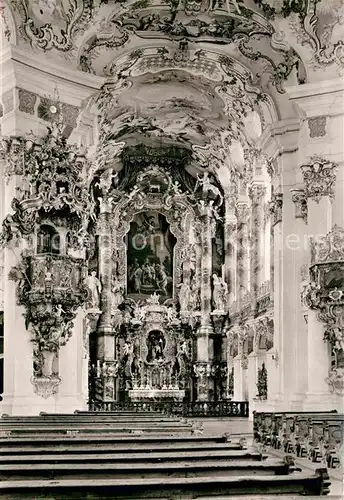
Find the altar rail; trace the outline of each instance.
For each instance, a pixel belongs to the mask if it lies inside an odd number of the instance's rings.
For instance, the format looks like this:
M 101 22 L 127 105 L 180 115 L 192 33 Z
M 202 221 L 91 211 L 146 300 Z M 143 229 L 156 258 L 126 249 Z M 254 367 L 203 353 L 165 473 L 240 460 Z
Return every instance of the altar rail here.
M 294 454 L 301 458 L 307 458 L 315 462 L 326 461 L 328 467 L 332 468 L 340 465 L 340 459 L 343 447 L 344 425 L 344 414 L 338 414 L 336 410 L 325 412 L 283 412 L 279 413 L 253 412 L 254 421 L 253 419 L 254 439 L 264 445 L 270 446 L 276 449 L 280 449 L 289 454 Z
M 249 417 L 249 404 L 245 401 L 240 402 L 232 401 L 223 401 L 215 402 L 211 401 L 205 402 L 188 402 L 156 401 L 124 402 L 102 402 L 97 401 L 89 403 L 89 411 L 121 411 L 125 410 L 150 412 L 148 411 L 159 411 L 164 413 L 186 417 Z

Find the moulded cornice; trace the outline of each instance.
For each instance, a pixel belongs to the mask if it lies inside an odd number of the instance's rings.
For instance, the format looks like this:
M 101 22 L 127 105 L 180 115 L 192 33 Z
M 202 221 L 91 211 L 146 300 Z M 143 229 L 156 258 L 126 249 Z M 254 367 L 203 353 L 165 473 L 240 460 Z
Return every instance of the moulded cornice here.
M 319 82 L 310 83 L 294 86 L 286 86 L 285 89 L 287 93 L 291 99 L 295 99 L 336 92 L 340 91 L 344 91 L 344 80 L 341 78 L 333 80 L 327 80 Z
M 3 70 L 0 75 L 2 91 L 6 91 L 11 78 L 11 86 L 13 89 L 13 72 L 17 81 L 21 82 L 20 86 L 30 91 L 40 94 L 48 94 L 53 96 L 57 86 L 59 93 L 63 94 L 63 101 L 65 96 L 70 97 L 70 103 L 73 104 L 79 103 L 93 92 L 101 88 L 105 81 L 105 79 L 101 77 L 68 68 L 67 66 L 62 66 L 43 58 L 42 55 L 38 56 L 30 54 L 12 45 L 3 49 L 0 53 L 0 63 L 3 68 L 6 63 L 6 71 Z M 8 74 L 11 70 L 12 75 Z
M 344 79 L 337 79 L 335 80 L 306 84 L 301 86 L 287 87 L 286 91 L 291 101 L 295 101 L 300 108 L 306 113 L 307 118 L 319 116 L 334 116 L 344 114 Z

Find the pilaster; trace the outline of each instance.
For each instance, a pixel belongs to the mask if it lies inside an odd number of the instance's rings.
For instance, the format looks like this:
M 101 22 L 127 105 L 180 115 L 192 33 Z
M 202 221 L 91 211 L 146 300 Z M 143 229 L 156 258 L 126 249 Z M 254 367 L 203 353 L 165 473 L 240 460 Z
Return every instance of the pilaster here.
M 309 271 L 312 275 L 311 258 L 311 243 L 315 244 L 331 231 L 335 223 L 343 228 L 343 169 L 344 151 L 343 147 L 344 107 L 344 84 L 342 79 L 337 81 L 330 81 L 305 85 L 298 87 L 291 87 L 287 89 L 291 102 L 297 105 L 305 117 L 300 130 L 300 144 L 298 160 L 299 174 L 303 191 L 294 194 L 294 200 L 299 211 L 299 216 L 305 220 L 307 214 L 306 238 Z M 307 370 L 308 374 L 307 393 L 302 405 L 304 409 L 319 409 L 340 408 L 340 398 L 332 393 L 327 381 L 331 364 L 331 351 L 329 343 L 324 340 L 325 327 L 319 316 L 317 308 L 311 308 L 303 315 L 307 321 Z
M 225 280 L 228 285 L 228 292 L 229 305 L 235 300 L 236 292 L 236 252 L 237 230 L 237 221 L 234 209 L 226 204 L 226 213 L 224 230 L 225 246 Z
M 269 381 L 268 386 L 268 400 L 263 404 L 267 407 L 279 409 L 288 407 L 296 382 L 298 370 L 295 355 L 297 340 L 300 333 L 296 327 L 296 321 L 297 311 L 301 308 L 299 290 L 299 284 L 295 276 L 299 258 L 298 249 L 291 248 L 290 242 L 294 237 L 295 228 L 294 207 L 290 190 L 296 183 L 295 168 L 297 161 L 297 156 L 299 133 L 299 124 L 297 119 L 283 122 L 279 122 L 270 127 L 262 141 L 265 154 L 272 159 L 272 166 L 270 170 L 272 188 L 272 195 L 270 204 L 271 240 L 273 244 L 271 248 L 271 275 L 274 310 L 274 324 L 273 353 L 278 362 L 271 362 L 270 357 L 267 368 Z

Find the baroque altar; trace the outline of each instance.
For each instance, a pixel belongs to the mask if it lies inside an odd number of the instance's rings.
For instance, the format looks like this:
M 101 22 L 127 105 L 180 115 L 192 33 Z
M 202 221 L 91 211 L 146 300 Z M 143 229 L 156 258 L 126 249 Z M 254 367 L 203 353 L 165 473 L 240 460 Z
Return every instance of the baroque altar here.
M 9 278 L 15 282 L 17 304 L 23 307 L 26 329 L 31 337 L 33 362 L 31 382 L 35 393 L 47 399 L 59 392 L 62 383 L 61 366 L 64 350 L 74 335 L 83 336 L 83 362 L 88 364 L 88 395 L 91 402 L 139 400 L 204 401 L 226 399 L 227 389 L 225 330 L 228 325 L 228 287 L 225 280 L 223 227 L 224 203 L 222 190 L 214 174 L 195 159 L 192 151 L 178 146 L 125 146 L 125 142 L 112 145 L 119 155 L 109 159 L 104 144 L 99 146 L 95 158 L 89 159 L 67 144 L 57 122 L 43 140 L 7 139 L 6 146 L 11 158 L 6 171 L 18 181 L 11 214 L 4 219 L 1 242 L 4 247 L 15 248 L 24 243 L 20 261 L 11 269 Z

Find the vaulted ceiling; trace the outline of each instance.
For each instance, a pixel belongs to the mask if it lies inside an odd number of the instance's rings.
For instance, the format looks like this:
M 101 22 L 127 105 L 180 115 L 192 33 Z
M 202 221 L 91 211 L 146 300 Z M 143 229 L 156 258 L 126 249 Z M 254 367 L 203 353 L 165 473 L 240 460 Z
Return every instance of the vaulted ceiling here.
M 8 41 L 42 57 L 84 72 L 104 77 L 106 91 L 94 100 L 102 109 L 101 132 L 105 138 L 130 144 L 149 140 L 154 143 L 161 141 L 202 147 L 211 142 L 214 147 L 226 144 L 241 143 L 245 148 L 255 142 L 266 124 L 277 119 L 293 117 L 294 112 L 285 93 L 285 86 L 334 78 L 341 72 L 344 64 L 344 48 L 341 36 L 341 22 L 344 12 L 342 0 L 89 0 L 5 0 L 5 8 L 1 11 L 4 34 Z

